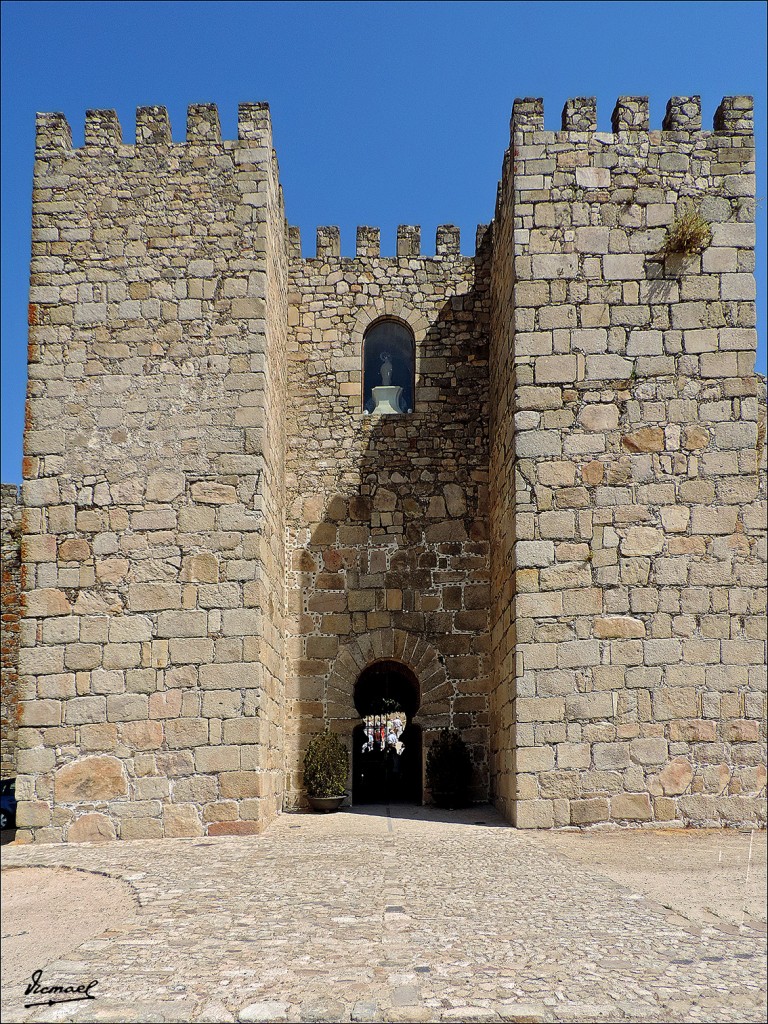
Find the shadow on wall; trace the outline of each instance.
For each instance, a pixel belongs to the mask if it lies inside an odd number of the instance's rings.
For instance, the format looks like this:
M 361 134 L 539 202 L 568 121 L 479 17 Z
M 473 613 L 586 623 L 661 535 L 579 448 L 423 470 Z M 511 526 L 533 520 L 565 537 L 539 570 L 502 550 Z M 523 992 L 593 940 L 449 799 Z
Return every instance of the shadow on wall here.
M 458 729 L 471 749 L 475 771 L 474 799 L 489 799 L 490 685 L 488 490 L 488 342 L 490 241 L 488 235 L 476 258 L 474 288 L 446 301 L 417 351 L 416 410 L 410 415 L 365 416 L 355 412 L 356 463 L 338 465 L 335 492 L 326 499 L 322 521 L 310 525 L 309 544 L 293 553 L 301 592 L 297 634 L 303 641 L 303 654 L 293 664 L 298 760 L 294 777 L 300 786 L 301 759 L 309 737 L 327 726 L 339 733 L 351 752 L 353 729 L 362 722 L 354 701 L 354 685 L 365 667 L 383 658 L 401 662 L 417 676 L 422 703 L 413 721 L 422 727 L 424 757 L 435 734 L 443 727 Z

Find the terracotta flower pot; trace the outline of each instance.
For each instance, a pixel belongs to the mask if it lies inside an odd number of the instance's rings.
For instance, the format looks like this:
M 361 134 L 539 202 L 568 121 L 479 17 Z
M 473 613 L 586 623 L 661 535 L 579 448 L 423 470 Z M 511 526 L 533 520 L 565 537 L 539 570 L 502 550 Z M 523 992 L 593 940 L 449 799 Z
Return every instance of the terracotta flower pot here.
M 308 800 L 313 810 L 327 813 L 337 811 L 345 799 L 345 794 L 339 796 L 323 797 L 315 797 L 308 794 Z

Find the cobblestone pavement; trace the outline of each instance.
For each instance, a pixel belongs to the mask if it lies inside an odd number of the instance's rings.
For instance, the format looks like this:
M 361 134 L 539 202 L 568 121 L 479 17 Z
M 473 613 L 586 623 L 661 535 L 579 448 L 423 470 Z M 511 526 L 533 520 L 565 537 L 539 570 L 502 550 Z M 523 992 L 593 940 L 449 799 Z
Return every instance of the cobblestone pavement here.
M 596 869 L 553 852 L 542 837 L 509 829 L 486 807 L 456 814 L 394 807 L 332 815 L 284 815 L 260 837 L 125 842 L 98 846 L 5 847 L 3 866 L 61 866 L 106 874 L 129 882 L 141 906 L 136 916 L 114 926 L 44 969 L 47 984 L 79 984 L 98 978 L 96 1001 L 24 1010 L 23 985 L 6 985 L 2 1005 L 4 1021 L 403 1021 L 762 1021 L 765 1015 L 765 925 L 748 917 L 741 928 L 691 921 L 600 875 Z

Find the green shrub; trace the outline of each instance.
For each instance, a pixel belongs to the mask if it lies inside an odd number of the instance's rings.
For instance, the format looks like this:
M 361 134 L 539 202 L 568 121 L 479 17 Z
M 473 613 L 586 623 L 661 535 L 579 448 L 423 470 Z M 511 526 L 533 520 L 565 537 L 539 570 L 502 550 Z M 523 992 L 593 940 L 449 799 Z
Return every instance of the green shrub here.
M 304 757 L 304 784 L 308 794 L 313 797 L 329 797 L 344 795 L 348 774 L 348 752 L 335 733 L 326 730 L 323 734 L 316 735 L 310 742 Z
M 469 801 L 469 792 L 472 776 L 472 764 L 469 749 L 457 731 L 443 729 L 431 745 L 427 754 L 426 769 L 426 777 L 434 802 L 442 807 L 458 807 L 466 805 Z
M 712 237 L 710 225 L 702 216 L 693 203 L 689 202 L 683 211 L 677 216 L 667 230 L 667 236 L 661 251 L 666 255 L 692 255 L 700 252 L 709 245 Z

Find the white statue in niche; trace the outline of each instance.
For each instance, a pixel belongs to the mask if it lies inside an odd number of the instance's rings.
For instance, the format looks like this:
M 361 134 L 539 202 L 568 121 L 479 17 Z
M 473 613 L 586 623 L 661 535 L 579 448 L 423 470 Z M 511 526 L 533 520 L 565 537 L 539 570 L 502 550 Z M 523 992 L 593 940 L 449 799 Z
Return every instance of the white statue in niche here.
M 382 415 L 397 415 L 403 412 L 400 404 L 402 392 L 402 387 L 392 385 L 393 365 L 391 355 L 387 350 L 380 354 L 381 367 L 380 371 L 381 379 L 381 385 L 372 389 L 372 395 L 376 404 L 373 412 Z
M 389 352 L 381 352 L 380 361 L 381 359 L 381 384 L 384 386 L 390 386 L 392 382 L 392 378 L 393 366 Z

